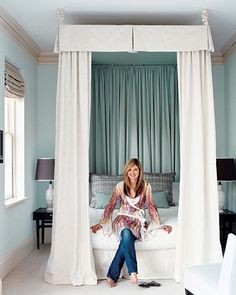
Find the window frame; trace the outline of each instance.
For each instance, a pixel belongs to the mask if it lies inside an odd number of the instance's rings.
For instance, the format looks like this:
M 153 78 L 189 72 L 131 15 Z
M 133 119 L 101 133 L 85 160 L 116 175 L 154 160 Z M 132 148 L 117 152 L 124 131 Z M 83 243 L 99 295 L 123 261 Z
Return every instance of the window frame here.
M 4 195 L 5 205 L 14 203 L 25 198 L 24 173 L 25 169 L 24 144 L 25 139 L 24 134 L 24 99 L 16 99 L 5 96 L 4 107 L 4 151 L 5 167 L 4 174 L 5 178 L 4 183 Z M 11 178 L 8 184 L 6 177 Z M 7 171 L 8 166 L 10 171 Z M 12 140 L 8 140 L 9 137 Z M 8 152 L 9 150 L 12 150 L 8 153 Z

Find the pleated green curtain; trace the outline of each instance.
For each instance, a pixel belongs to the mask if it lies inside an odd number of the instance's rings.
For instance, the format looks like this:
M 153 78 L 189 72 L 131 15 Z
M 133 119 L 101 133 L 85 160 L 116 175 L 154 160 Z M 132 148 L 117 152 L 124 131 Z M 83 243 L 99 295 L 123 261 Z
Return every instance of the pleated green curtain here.
M 165 172 L 176 171 L 178 180 L 179 174 L 179 117 L 178 94 L 177 65 L 155 65 L 151 66 L 141 65 L 134 66 L 118 65 L 93 65 L 92 70 L 91 124 L 90 125 L 90 173 L 109 174 L 115 175 L 122 173 L 125 162 L 130 158 L 136 157 L 141 161 L 146 172 Z

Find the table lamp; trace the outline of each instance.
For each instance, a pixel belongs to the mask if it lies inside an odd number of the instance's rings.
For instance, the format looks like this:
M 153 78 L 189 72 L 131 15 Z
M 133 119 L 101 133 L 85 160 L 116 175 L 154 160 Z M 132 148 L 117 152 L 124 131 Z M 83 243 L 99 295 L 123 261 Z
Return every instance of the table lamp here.
M 236 175 L 235 160 L 232 158 L 220 158 L 216 160 L 217 170 L 218 189 L 219 205 L 219 210 L 223 212 L 225 195 L 223 188 L 221 184 L 222 181 L 227 182 L 236 181 Z
M 37 160 L 36 172 L 35 176 L 35 180 L 40 181 L 49 181 L 49 185 L 46 191 L 45 198 L 46 198 L 47 210 L 50 211 L 53 209 L 53 187 L 52 182 L 54 179 L 54 169 L 55 159 L 49 158 L 41 158 Z

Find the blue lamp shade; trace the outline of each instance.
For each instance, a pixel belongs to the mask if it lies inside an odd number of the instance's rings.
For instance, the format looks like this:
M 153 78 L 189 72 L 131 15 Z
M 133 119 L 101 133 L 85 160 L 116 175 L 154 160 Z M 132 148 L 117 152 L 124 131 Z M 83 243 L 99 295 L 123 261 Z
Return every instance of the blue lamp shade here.
M 220 158 L 216 160 L 217 168 L 217 180 L 220 181 L 235 181 L 236 179 L 236 174 L 235 159 L 231 158 Z
M 54 180 L 54 173 L 55 159 L 47 158 L 41 158 L 37 160 L 36 172 L 35 176 L 35 180 L 42 181 L 50 181 Z

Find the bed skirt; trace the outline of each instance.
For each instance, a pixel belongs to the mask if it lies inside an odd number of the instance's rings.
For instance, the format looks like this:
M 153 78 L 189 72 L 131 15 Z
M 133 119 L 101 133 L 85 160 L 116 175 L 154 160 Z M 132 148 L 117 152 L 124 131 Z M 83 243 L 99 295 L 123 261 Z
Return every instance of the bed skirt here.
M 146 250 L 136 251 L 138 266 L 138 278 L 143 280 L 150 279 L 174 279 L 175 255 L 175 249 L 161 249 L 159 250 Z M 114 250 L 107 250 L 93 249 L 97 279 L 105 279 L 108 269 L 113 258 L 114 258 L 115 252 Z M 128 273 L 125 264 L 121 273 L 121 277 L 129 278 Z

